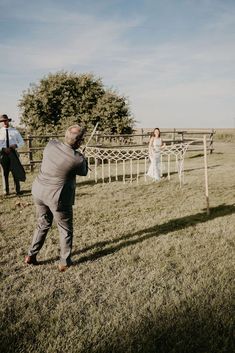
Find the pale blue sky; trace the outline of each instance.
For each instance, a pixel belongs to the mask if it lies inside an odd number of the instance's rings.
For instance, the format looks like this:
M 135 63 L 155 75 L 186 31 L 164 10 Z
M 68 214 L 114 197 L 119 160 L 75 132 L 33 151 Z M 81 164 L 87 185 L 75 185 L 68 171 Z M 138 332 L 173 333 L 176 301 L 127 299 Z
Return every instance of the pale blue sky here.
M 235 0 L 96 0 L 42 0 L 38 1 L 20 0 L 0 0 L 0 112 L 9 114 L 17 123 L 20 114 L 17 105 L 23 91 L 27 89 L 31 83 L 37 83 L 44 75 L 61 70 L 74 71 L 78 73 L 91 72 L 102 79 L 105 85 L 128 97 L 131 109 L 139 127 L 194 127 L 198 128 L 215 127 L 235 127 Z

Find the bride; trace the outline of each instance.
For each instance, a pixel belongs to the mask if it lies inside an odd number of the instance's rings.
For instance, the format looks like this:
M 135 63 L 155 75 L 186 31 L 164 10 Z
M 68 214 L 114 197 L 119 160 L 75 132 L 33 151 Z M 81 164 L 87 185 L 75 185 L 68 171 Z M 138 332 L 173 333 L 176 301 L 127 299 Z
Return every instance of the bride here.
M 159 128 L 155 128 L 151 135 L 149 143 L 149 158 L 151 163 L 148 170 L 147 175 L 152 178 L 156 181 L 159 181 L 161 178 L 161 164 L 160 151 L 162 146 L 164 146 L 164 145 L 160 136 L 161 135 L 160 130 Z

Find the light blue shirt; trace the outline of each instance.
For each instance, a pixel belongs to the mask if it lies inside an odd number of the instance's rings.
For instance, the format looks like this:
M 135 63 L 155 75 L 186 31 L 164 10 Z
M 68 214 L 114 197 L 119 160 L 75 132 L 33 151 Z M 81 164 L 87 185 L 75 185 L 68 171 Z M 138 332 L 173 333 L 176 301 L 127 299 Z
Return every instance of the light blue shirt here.
M 13 145 L 16 144 L 18 148 L 24 145 L 24 141 L 21 135 L 15 128 L 9 127 L 8 129 L 9 141 L 9 145 Z M 6 129 L 7 128 L 3 127 L 1 128 L 0 129 L 0 150 L 7 147 L 6 144 Z

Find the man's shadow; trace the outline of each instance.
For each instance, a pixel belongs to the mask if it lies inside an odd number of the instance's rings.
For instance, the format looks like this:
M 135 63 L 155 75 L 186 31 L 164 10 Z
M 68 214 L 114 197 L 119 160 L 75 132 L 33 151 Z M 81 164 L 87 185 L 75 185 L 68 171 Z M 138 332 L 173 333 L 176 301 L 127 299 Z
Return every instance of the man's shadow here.
M 132 233 L 129 233 L 117 239 L 101 241 L 91 245 L 73 253 L 73 255 L 79 255 L 84 253 L 90 250 L 97 249 L 93 254 L 81 256 L 80 259 L 74 261 L 75 265 L 89 261 L 93 261 L 98 259 L 104 256 L 109 255 L 126 247 L 140 243 L 146 240 L 154 237 L 158 237 L 172 232 L 185 229 L 193 225 L 206 222 L 214 219 L 219 217 L 223 217 L 235 213 L 235 204 L 230 205 L 222 204 L 217 206 L 210 209 L 210 215 L 207 215 L 205 211 L 195 214 L 179 218 L 173 219 L 160 225 L 158 224 L 152 227 L 143 229 Z
M 73 256 L 84 254 L 88 251 L 96 249 L 93 254 L 85 255 L 81 256 L 78 260 L 74 260 L 73 263 L 74 265 L 78 265 L 85 262 L 92 261 L 96 260 L 100 258 L 114 253 L 126 247 L 137 244 L 154 237 L 158 237 L 172 232 L 185 229 L 193 225 L 204 223 L 213 219 L 226 216 L 235 213 L 235 204 L 230 205 L 222 204 L 215 207 L 210 208 L 210 215 L 206 215 L 206 209 L 201 212 L 191 215 L 173 219 L 166 222 L 162 224 L 157 224 L 154 226 L 147 228 L 131 233 L 122 236 L 116 239 L 100 241 L 95 243 L 80 250 L 72 252 Z M 59 257 L 49 259 L 40 261 L 39 262 L 41 265 L 50 264 L 59 259 Z

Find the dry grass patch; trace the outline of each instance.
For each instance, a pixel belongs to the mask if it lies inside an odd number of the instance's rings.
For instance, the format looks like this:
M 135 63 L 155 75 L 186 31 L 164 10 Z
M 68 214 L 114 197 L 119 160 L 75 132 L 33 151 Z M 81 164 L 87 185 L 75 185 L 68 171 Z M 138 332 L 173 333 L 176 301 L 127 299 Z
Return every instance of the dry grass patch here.
M 81 178 L 77 190 L 77 200 L 74 210 L 74 266 L 64 273 L 58 273 L 56 265 L 59 252 L 58 230 L 53 228 L 39 257 L 41 265 L 35 268 L 23 264 L 23 258 L 27 251 L 34 227 L 34 209 L 30 194 L 30 189 L 33 177 L 29 175 L 24 187 L 27 191 L 21 198 L 11 197 L 0 200 L 1 234 L 1 351 L 8 353 L 28 352 L 47 353 L 113 352 L 208 353 L 231 353 L 234 349 L 233 333 L 234 317 L 234 229 L 235 217 L 234 192 L 235 156 L 233 144 L 217 144 L 215 153 L 209 156 L 209 182 L 211 214 L 208 218 L 205 214 L 203 156 L 189 155 L 185 162 L 185 185 L 181 190 L 175 173 L 169 183 L 165 178 L 160 183 L 144 182 L 142 177 L 139 185 L 119 182 L 104 185 L 83 183 Z

